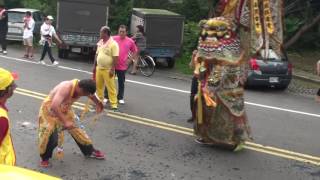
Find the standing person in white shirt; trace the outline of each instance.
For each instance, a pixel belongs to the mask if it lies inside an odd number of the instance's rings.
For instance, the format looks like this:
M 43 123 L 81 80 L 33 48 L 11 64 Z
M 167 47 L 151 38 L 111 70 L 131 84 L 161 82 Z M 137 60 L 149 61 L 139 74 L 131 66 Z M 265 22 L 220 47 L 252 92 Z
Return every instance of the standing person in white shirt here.
M 35 25 L 35 22 L 30 11 L 27 11 L 25 17 L 23 18 L 24 24 L 23 41 L 25 48 L 25 53 L 24 58 L 28 58 L 33 59 L 33 33 Z
M 57 65 L 59 64 L 58 61 L 56 61 L 52 55 L 51 46 L 52 48 L 52 37 L 54 36 L 55 39 L 61 44 L 62 42 L 58 36 L 57 35 L 55 29 L 52 25 L 53 17 L 50 15 L 46 17 L 45 21 L 41 27 L 41 38 L 40 43 L 43 45 L 43 49 L 40 61 L 41 64 L 45 64 L 45 62 L 43 60 L 48 51 L 49 57 L 53 65 Z

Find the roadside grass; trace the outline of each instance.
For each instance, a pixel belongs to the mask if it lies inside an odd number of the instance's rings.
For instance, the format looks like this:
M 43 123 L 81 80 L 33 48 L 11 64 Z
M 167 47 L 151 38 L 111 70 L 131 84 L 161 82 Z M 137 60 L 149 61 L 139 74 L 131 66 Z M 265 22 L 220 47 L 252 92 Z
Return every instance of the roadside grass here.
M 298 84 L 306 89 L 317 89 L 319 88 L 319 84 L 317 83 L 308 81 L 302 80 L 298 78 L 293 78 L 293 82 L 292 80 L 291 84 L 294 83 Z
M 185 53 L 180 57 L 176 59 L 175 67 L 176 71 L 178 71 L 180 73 L 188 75 L 192 75 L 193 71 L 189 66 L 189 63 L 191 59 L 191 52 L 189 53 Z
M 292 62 L 293 66 L 294 69 L 315 75 L 316 73 L 316 64 L 319 59 L 320 61 L 320 50 L 313 50 L 309 49 L 307 50 L 292 50 L 288 51 L 288 57 L 291 62 Z

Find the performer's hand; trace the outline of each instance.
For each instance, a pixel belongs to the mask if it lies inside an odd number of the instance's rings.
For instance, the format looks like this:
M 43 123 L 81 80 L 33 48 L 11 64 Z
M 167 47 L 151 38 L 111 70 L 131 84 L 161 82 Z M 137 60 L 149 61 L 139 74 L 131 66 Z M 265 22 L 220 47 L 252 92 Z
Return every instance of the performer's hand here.
M 96 111 L 97 113 L 101 113 L 102 112 L 104 107 L 102 102 L 99 102 L 96 106 Z
M 315 99 L 316 102 L 320 103 L 320 96 L 316 96 Z
M 63 126 L 64 124 L 64 129 L 65 129 L 69 130 L 74 128 L 74 123 L 70 121 L 68 121 L 64 122 Z

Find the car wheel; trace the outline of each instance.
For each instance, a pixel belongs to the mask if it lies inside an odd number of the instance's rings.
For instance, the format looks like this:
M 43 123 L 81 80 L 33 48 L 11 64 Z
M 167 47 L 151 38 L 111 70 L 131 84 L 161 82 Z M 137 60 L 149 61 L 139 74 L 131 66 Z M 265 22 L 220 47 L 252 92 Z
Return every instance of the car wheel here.
M 69 51 L 66 49 L 59 49 L 58 52 L 58 57 L 64 59 L 68 58 L 69 54 Z
M 175 64 L 175 59 L 171 58 L 167 58 L 168 69 L 169 68 L 173 68 Z

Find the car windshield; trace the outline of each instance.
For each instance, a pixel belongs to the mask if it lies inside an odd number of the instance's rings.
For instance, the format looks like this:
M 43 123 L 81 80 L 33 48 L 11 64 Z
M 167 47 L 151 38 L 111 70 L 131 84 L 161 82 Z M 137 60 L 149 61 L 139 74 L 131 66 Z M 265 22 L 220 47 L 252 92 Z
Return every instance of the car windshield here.
M 275 52 L 271 49 L 270 49 L 267 51 L 264 50 L 266 49 L 261 49 L 259 54 L 261 59 L 273 61 L 277 60 L 280 61 L 278 60 L 286 61 L 286 58 L 282 56 L 284 56 L 282 53 L 280 56 Z
M 25 13 L 19 12 L 10 12 L 9 10 L 8 15 L 8 21 L 10 22 L 17 23 L 21 23 L 23 22 L 23 18 L 25 15 Z

